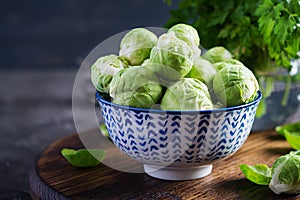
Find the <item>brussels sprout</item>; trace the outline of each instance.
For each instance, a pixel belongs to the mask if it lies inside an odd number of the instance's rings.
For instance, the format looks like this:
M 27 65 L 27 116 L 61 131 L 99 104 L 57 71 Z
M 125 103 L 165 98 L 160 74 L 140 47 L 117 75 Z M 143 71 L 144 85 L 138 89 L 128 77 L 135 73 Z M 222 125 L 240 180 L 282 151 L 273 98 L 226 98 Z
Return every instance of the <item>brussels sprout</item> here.
M 205 59 L 211 62 L 211 63 L 215 63 L 224 61 L 232 58 L 232 56 L 230 52 L 228 50 L 221 46 L 217 46 L 212 48 L 207 51 L 202 55 L 203 59 Z
M 189 25 L 185 24 L 176 24 L 170 28 L 168 32 L 174 32 L 177 38 L 178 38 L 186 42 L 192 49 L 195 57 L 199 57 L 201 52 L 202 51 L 198 48 L 200 44 L 200 39 L 197 30 L 193 27 Z
M 196 59 L 195 60 L 192 69 L 186 77 L 195 78 L 203 82 L 210 88 L 212 87 L 212 83 L 215 75 L 216 75 L 217 72 L 213 64 L 212 64 L 208 61 L 199 57 Z
M 168 32 L 169 32 L 173 31 L 178 38 L 187 42 L 188 43 L 192 43 L 197 45 L 198 47 L 200 43 L 200 39 L 197 30 L 193 27 L 189 25 L 180 23 L 181 24 L 177 24 L 171 27 Z
M 253 73 L 249 69 L 242 65 L 231 65 L 218 71 L 213 81 L 213 89 L 215 94 L 222 104 L 229 106 L 234 106 L 239 105 L 250 102 L 255 99 L 259 86 L 257 81 Z
M 230 59 L 220 62 L 218 62 L 213 64 L 217 70 L 221 70 L 222 68 L 227 67 L 233 64 L 234 65 L 244 65 L 243 63 L 238 60 L 234 59 Z
M 163 93 L 163 87 L 160 85 L 158 76 L 153 72 L 151 64 L 146 66 L 136 66 L 121 70 L 117 74 L 113 79 L 110 86 L 110 95 L 113 99 L 112 102 L 117 104 L 134 107 L 145 108 L 149 108 L 153 105 L 159 102 Z
M 151 49 L 156 45 L 158 39 L 156 35 L 150 31 L 144 28 L 135 28 L 130 31 L 125 35 L 121 41 L 120 45 L 119 56 L 120 56 L 125 59 L 129 62 L 129 64 L 134 66 L 142 64 L 145 59 L 149 58 Z
M 192 50 L 189 45 L 185 42 L 181 40 L 176 37 L 174 32 L 163 34 L 159 37 L 157 45 L 152 49 L 150 56 L 150 63 L 155 63 L 158 65 L 154 65 L 154 70 L 160 75 L 162 79 L 172 81 L 178 80 L 178 79 L 187 75 L 191 69 L 193 64 L 193 57 L 194 55 Z
M 293 151 L 288 154 L 280 157 L 276 159 L 272 167 L 272 178 L 270 182 L 269 186 L 272 191 L 277 194 L 282 193 L 299 194 L 300 192 L 300 151 Z
M 167 110 L 209 110 L 213 109 L 213 106 L 207 86 L 202 82 L 197 79 L 191 78 L 183 78 L 171 84 L 167 89 L 161 101 L 161 105 L 162 109 Z
M 96 89 L 100 92 L 107 93 L 109 92 L 109 86 L 112 79 L 115 74 L 120 70 L 127 67 L 128 65 L 127 63 L 122 61 L 119 57 L 113 54 L 111 54 L 98 58 L 96 61 L 91 67 L 91 79 L 92 83 Z

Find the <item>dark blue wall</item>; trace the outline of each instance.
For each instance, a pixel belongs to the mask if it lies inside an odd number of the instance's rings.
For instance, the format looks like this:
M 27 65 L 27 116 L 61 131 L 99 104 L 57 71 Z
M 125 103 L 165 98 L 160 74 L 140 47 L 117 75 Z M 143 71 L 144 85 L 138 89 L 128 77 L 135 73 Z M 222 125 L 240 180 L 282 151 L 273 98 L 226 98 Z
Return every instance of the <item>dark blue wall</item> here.
M 136 27 L 159 27 L 163 26 L 169 17 L 169 10 L 173 7 L 169 7 L 161 0 L 53 0 L 49 1 L 43 0 L 8 0 L 10 1 L 0 1 L 0 68 L 13 69 L 42 68 L 78 68 L 83 58 L 98 44 L 107 38 L 117 33 Z M 177 2 L 173 1 L 175 6 Z

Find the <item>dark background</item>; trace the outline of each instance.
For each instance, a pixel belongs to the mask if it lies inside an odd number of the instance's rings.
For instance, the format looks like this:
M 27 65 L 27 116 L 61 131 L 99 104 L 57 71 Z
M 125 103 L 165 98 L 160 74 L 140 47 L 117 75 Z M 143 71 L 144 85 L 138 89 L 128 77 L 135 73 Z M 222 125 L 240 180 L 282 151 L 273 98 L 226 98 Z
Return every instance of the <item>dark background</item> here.
M 48 1 L 42 0 L 1 0 L 0 5 L 0 177 L 0 199 L 30 199 L 29 172 L 33 170 L 35 162 L 40 152 L 56 140 L 76 132 L 72 112 L 72 91 L 75 77 L 82 61 L 92 49 L 104 40 L 117 33 L 137 27 L 161 27 L 168 21 L 170 8 L 161 0 L 55 0 Z M 173 1 L 175 6 L 177 1 Z
M 98 44 L 107 38 L 115 34 L 136 27 L 162 27 L 166 22 L 169 16 L 170 7 L 161 0 L 59 0 L 53 0 L 49 1 L 41 0 L 14 0 L 2 1 L 0 7 L 0 51 L 1 61 L 0 67 L 7 69 L 66 68 L 78 68 L 83 58 Z M 173 7 L 176 6 L 178 1 L 173 1 Z

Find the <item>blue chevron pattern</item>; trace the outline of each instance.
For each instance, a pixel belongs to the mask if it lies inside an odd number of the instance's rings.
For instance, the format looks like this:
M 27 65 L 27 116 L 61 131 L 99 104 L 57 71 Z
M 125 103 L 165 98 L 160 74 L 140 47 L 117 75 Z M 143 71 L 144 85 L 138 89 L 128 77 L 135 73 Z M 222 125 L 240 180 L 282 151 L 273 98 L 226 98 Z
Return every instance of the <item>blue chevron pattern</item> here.
M 258 102 L 249 106 L 229 111 L 210 112 L 204 113 L 194 112 L 190 113 L 154 112 L 150 112 L 143 110 L 126 109 L 125 107 L 118 107 L 103 101 L 99 101 L 103 117 L 110 136 L 115 145 L 126 154 L 135 159 L 145 164 L 150 164 L 178 166 L 180 165 L 187 166 L 197 166 L 219 160 L 232 154 L 238 150 L 243 144 L 247 138 L 251 130 L 255 115 Z

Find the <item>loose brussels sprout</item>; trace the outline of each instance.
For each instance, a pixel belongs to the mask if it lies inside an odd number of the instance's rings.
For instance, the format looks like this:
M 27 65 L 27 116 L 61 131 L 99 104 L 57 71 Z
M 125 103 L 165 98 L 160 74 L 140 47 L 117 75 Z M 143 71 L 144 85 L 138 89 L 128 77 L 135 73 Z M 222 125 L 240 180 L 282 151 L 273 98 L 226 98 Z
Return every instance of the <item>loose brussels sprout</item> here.
M 167 110 L 208 110 L 213 109 L 213 105 L 206 85 L 197 79 L 191 78 L 183 78 L 171 84 L 167 89 L 161 101 L 161 105 L 162 109 Z
M 231 65 L 218 71 L 213 81 L 213 89 L 215 94 L 222 104 L 229 106 L 234 106 L 239 105 L 250 102 L 255 99 L 259 86 L 257 81 L 253 73 L 249 69 L 242 65 Z
M 120 70 L 127 67 L 129 65 L 125 62 L 127 61 L 123 62 L 117 55 L 111 54 L 98 58 L 96 61 L 91 67 L 91 79 L 92 83 L 96 89 L 100 92 L 104 93 L 108 93 L 109 91 L 109 86 L 112 79 L 115 74 Z
M 199 50 L 200 40 L 197 30 L 193 27 L 189 25 L 185 24 L 176 24 L 170 28 L 168 32 L 174 32 L 177 38 L 178 38 L 186 42 L 192 49 L 195 57 L 199 57 L 201 52 L 200 48 Z
M 293 151 L 288 154 L 280 157 L 276 159 L 272 167 L 272 178 L 270 182 L 269 186 L 272 191 L 277 194 L 282 193 L 299 194 L 300 192 L 300 151 Z
M 135 28 L 137 29 L 133 29 L 126 34 L 123 38 L 120 44 L 119 56 L 120 56 L 125 59 L 129 62 L 129 64 L 134 66 L 142 64 L 145 59 L 149 58 L 151 49 L 156 45 L 158 39 L 156 35 L 150 31 L 144 28 Z
M 225 67 L 227 67 L 233 64 L 234 65 L 244 65 L 243 63 L 236 59 L 230 59 L 220 62 L 218 62 L 213 64 L 217 70 L 219 70 Z
M 217 46 L 212 48 L 207 51 L 202 55 L 203 59 L 205 59 L 211 62 L 211 63 L 215 63 L 224 61 L 232 58 L 232 56 L 230 52 L 228 50 L 221 46 Z
M 199 57 L 196 59 L 195 60 L 192 69 L 186 77 L 195 78 L 203 82 L 210 88 L 212 87 L 212 83 L 215 76 L 217 72 L 213 64 L 212 64 L 208 61 Z
M 160 85 L 158 76 L 153 72 L 151 64 L 146 66 L 138 66 L 132 67 L 119 71 L 112 81 L 110 87 L 110 95 L 113 99 L 112 102 L 117 104 L 134 107 L 143 108 L 149 108 L 153 105 L 159 102 L 163 93 L 163 87 Z
M 152 49 L 150 56 L 150 63 L 155 63 L 158 65 L 154 65 L 154 70 L 160 75 L 162 79 L 172 81 L 176 80 L 187 75 L 191 69 L 193 64 L 193 57 L 194 55 L 192 50 L 189 45 L 185 42 L 181 40 L 176 37 L 174 31 L 169 33 L 163 34 L 159 37 L 157 45 Z

